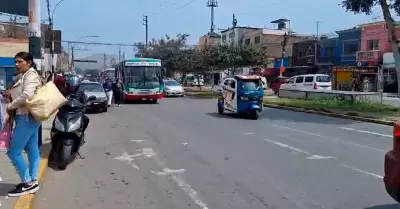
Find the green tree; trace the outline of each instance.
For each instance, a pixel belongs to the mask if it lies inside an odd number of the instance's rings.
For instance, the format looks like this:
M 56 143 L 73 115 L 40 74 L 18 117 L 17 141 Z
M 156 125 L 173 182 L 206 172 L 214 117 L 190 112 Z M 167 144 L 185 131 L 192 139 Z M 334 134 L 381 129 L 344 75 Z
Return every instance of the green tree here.
M 169 37 L 171 36 L 166 35 L 165 37 L 158 39 L 152 39 L 149 43 L 147 47 L 144 43 L 136 43 L 137 48 L 137 52 L 136 57 L 145 57 L 152 58 L 161 59 L 163 66 L 167 68 L 167 73 L 171 74 L 173 72 L 177 70 L 182 66 L 175 62 L 183 59 L 182 56 L 183 51 L 185 51 L 187 47 L 186 42 L 189 35 L 185 34 L 179 34 L 174 38 Z
M 381 7 L 384 19 L 387 25 L 389 41 L 391 45 L 395 61 L 398 85 L 398 94 L 400 98 L 400 56 L 398 44 L 399 42 L 396 36 L 395 26 L 396 24 L 392 18 L 391 9 L 397 14 L 395 15 L 400 15 L 400 0 L 342 0 L 342 6 L 348 11 L 358 14 L 363 13 L 368 15 L 371 14 L 372 9 L 375 5 L 379 5 Z

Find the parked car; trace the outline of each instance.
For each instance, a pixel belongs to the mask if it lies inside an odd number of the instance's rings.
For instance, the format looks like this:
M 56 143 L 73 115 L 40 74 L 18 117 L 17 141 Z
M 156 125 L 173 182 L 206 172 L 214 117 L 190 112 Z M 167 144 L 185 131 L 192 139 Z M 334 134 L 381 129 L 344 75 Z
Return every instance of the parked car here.
M 278 76 L 272 84 L 271 87 L 274 93 L 274 94 L 278 94 L 280 88 L 282 84 L 286 83 L 289 79 L 290 78 L 286 77 L 279 76 L 279 78 Z
M 400 203 L 400 121 L 397 121 L 394 126 L 393 137 L 393 145 L 392 149 L 385 154 L 384 165 L 384 178 L 383 178 L 386 190 L 390 196 L 398 202 Z
M 295 89 L 314 90 L 324 90 L 329 91 L 332 89 L 332 85 L 330 76 L 325 74 L 308 74 L 304 75 L 300 75 L 291 77 L 288 81 L 280 86 L 280 89 Z
M 184 89 L 180 83 L 175 80 L 164 80 L 164 86 L 165 84 L 164 92 L 164 96 L 179 96 L 183 97 L 184 95 Z
M 100 110 L 103 112 L 107 112 L 108 108 L 107 107 L 107 96 L 102 85 L 103 84 L 101 84 L 97 82 L 82 82 L 79 88 L 84 91 L 87 98 L 93 96 L 97 99 L 93 100 L 92 100 L 87 103 L 87 109 L 90 110 Z

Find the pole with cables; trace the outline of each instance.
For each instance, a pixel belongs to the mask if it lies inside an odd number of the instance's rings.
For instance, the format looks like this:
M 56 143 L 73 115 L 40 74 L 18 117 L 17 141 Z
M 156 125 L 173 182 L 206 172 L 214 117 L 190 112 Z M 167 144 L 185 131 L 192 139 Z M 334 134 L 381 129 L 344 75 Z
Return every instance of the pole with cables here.
M 146 49 L 148 45 L 148 17 L 146 14 L 143 19 L 143 24 L 145 27 L 145 34 L 146 38 L 145 42 L 146 41 L 145 43 Z
M 35 69 L 39 71 L 40 71 L 42 76 L 44 75 L 43 70 L 41 67 L 42 56 L 41 55 L 41 31 L 40 10 L 40 0 L 30 0 L 28 1 L 29 9 L 29 51 L 32 55 L 34 59 L 36 66 L 40 69 Z M 42 144 L 42 126 L 40 126 L 38 130 L 38 145 L 41 146 Z

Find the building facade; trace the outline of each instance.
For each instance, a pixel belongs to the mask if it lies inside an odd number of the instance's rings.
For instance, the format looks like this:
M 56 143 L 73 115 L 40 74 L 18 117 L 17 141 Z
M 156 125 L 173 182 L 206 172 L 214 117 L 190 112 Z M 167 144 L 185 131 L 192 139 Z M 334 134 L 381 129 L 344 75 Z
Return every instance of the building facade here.
M 350 66 L 356 66 L 357 64 L 356 55 L 359 50 L 360 52 L 361 44 L 361 29 L 356 27 L 354 28 L 340 31 L 336 31 L 339 37 L 337 49 L 339 53 L 339 58 L 338 63 L 339 65 Z
M 221 31 L 221 37 L 220 44 L 239 44 L 239 45 L 243 44 L 243 40 L 244 36 L 247 32 L 258 30 L 261 28 L 246 27 L 242 27 L 236 26 L 238 27 L 234 27 Z
M 220 45 L 221 35 L 218 34 L 213 32 L 210 32 L 204 35 L 199 38 L 199 48 L 202 49 L 209 47 L 217 46 L 219 43 Z

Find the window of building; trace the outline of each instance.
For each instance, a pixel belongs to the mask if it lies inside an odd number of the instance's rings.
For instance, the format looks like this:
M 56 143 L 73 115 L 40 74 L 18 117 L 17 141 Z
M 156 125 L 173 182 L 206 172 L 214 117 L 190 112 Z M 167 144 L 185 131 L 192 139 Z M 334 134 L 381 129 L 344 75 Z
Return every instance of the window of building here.
M 333 57 L 334 55 L 334 47 L 326 47 L 325 49 L 325 53 L 326 57 Z
M 259 44 L 261 42 L 261 38 L 262 37 L 258 36 L 254 38 L 254 42 L 255 44 Z
M 367 43 L 367 49 L 370 50 L 378 50 L 379 48 L 379 40 L 368 40 Z
M 356 42 L 344 42 L 343 45 L 343 55 L 346 56 L 351 56 L 355 55 L 358 50 L 359 52 L 359 44 Z
M 227 39 L 227 37 L 228 36 L 224 35 L 222 37 L 222 42 L 225 43 Z
M 235 33 L 234 32 L 230 32 L 232 33 L 229 33 L 229 38 L 234 38 L 235 37 Z
M 249 39 L 251 38 L 247 38 L 246 40 L 245 38 L 245 45 L 250 45 L 251 40 Z

